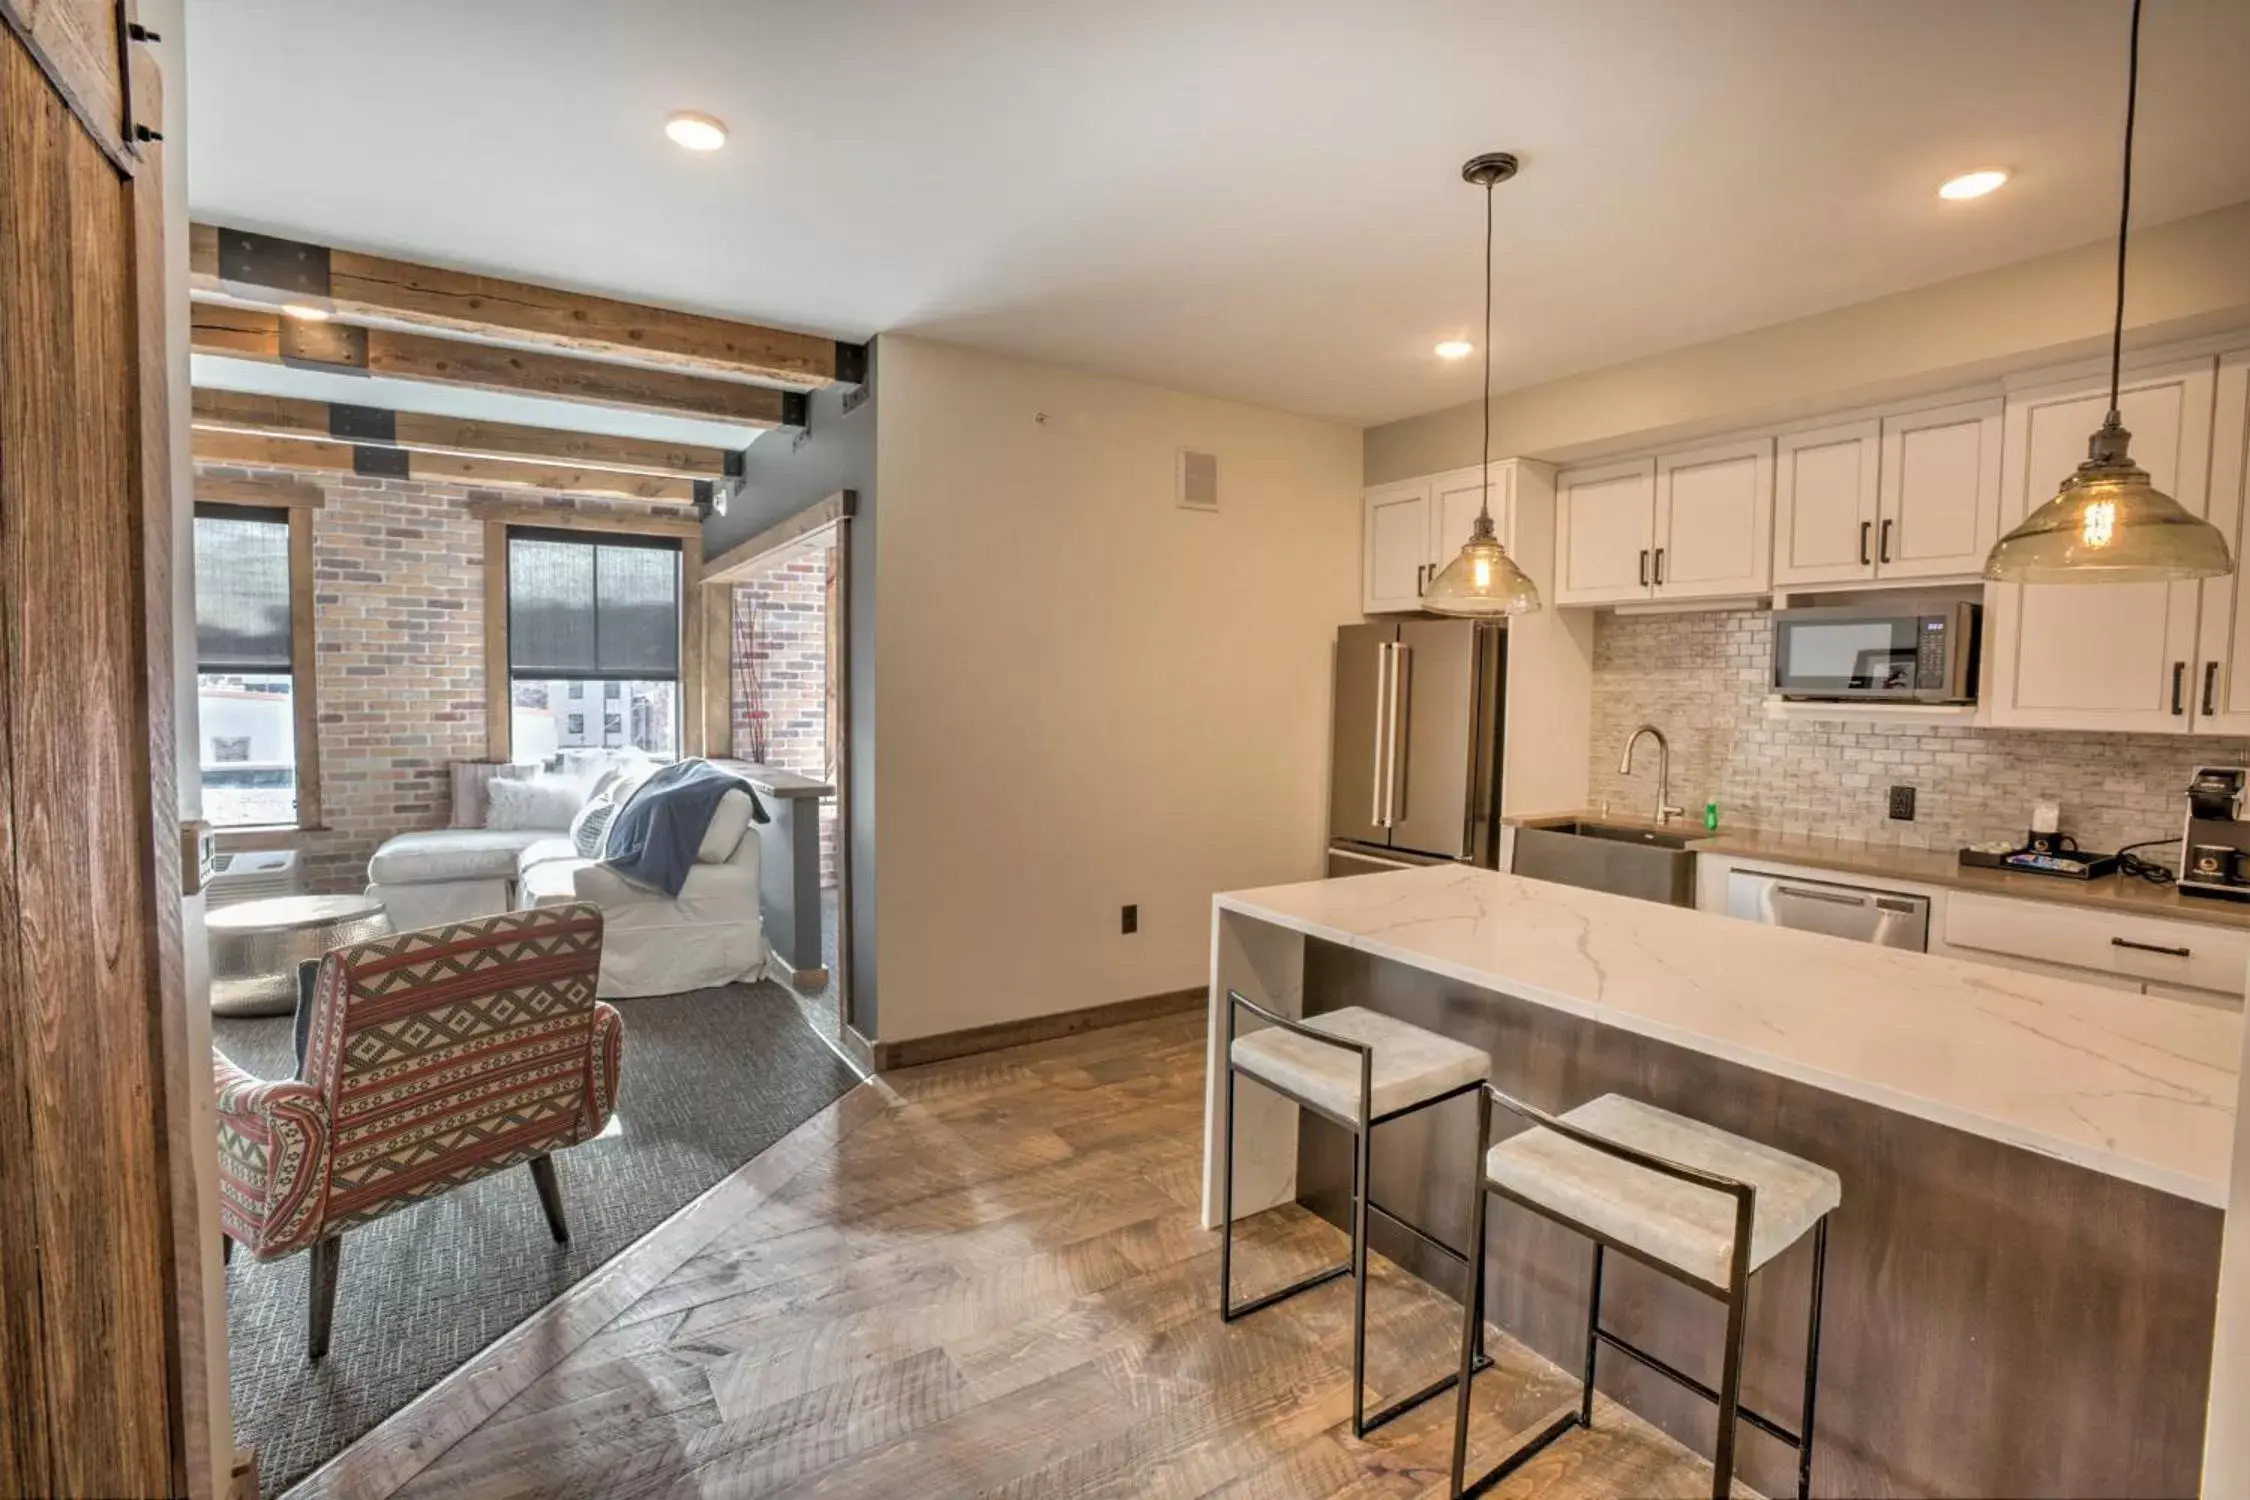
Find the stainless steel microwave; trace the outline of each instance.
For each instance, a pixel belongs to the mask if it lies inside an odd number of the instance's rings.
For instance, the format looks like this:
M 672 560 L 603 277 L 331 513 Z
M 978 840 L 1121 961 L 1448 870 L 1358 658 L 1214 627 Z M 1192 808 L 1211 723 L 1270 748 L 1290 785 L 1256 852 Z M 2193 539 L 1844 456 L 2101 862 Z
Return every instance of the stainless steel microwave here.
M 1976 696 L 1980 607 L 1964 601 L 1930 613 L 1905 613 L 1864 606 L 1777 609 L 1773 616 L 1772 689 L 1783 698 L 1806 700 L 1887 700 L 1927 703 L 1968 703 Z

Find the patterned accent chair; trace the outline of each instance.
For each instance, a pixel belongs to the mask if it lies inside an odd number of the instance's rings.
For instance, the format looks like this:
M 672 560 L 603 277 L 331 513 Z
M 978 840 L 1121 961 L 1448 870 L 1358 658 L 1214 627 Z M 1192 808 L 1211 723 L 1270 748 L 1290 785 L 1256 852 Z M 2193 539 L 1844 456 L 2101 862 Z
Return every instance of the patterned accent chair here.
M 555 1240 L 569 1239 L 551 1152 L 596 1136 L 611 1117 L 619 1083 L 624 1027 L 615 1009 L 594 999 L 604 931 L 599 908 L 578 904 L 490 917 L 399 934 L 331 951 L 320 962 L 298 1079 L 255 1080 L 216 1053 L 223 1233 L 263 1262 L 312 1248 L 309 1357 L 326 1354 L 344 1231 L 498 1171 L 528 1163 Z

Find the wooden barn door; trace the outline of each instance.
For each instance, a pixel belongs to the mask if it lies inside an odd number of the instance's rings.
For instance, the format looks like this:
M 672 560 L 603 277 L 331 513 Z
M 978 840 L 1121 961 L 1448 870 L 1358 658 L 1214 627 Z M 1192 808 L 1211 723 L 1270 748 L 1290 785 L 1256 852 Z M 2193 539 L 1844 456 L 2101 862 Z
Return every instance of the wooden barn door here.
M 89 0 L 0 0 L 0 571 L 0 1495 L 163 1495 L 210 1489 L 191 1457 L 203 1450 L 199 1337 L 184 1332 L 180 1223 L 186 1096 L 178 922 L 180 869 L 171 709 L 170 501 L 164 426 L 160 176 L 147 142 L 135 140 L 135 77 L 142 119 L 152 120 L 156 73 L 113 4 Z

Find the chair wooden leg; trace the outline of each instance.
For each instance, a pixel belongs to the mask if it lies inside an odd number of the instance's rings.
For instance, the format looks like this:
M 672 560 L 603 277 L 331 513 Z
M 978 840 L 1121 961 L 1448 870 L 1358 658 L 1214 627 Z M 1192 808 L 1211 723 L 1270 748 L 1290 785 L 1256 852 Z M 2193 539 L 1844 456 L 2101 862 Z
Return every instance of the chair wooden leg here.
M 234 1246 L 234 1242 L 231 1236 L 222 1235 L 222 1265 L 231 1265 L 231 1254 Z
M 568 1243 L 570 1238 L 555 1168 L 550 1156 L 543 1154 L 531 1159 L 529 1165 L 537 1187 L 541 1203 L 554 1240 L 559 1243 Z
M 311 1256 L 308 1357 L 316 1361 L 327 1355 L 341 1256 L 341 1236 L 319 1240 L 312 1248 Z

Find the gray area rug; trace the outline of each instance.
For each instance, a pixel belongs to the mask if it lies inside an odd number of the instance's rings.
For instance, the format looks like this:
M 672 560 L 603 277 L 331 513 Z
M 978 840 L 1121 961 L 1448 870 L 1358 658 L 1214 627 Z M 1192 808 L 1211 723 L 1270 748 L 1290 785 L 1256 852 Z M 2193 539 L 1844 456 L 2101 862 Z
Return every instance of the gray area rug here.
M 358 1229 L 345 1236 L 330 1354 L 316 1366 L 305 1359 L 308 1254 L 262 1265 L 238 1254 L 228 1273 L 231 1382 L 237 1442 L 256 1447 L 269 1495 L 292 1484 L 854 1085 L 857 1077 L 812 1029 L 820 1007 L 768 981 L 674 996 L 619 1001 L 627 1038 L 617 1114 L 611 1133 L 555 1156 L 573 1241 L 557 1246 L 546 1229 L 528 1168 L 513 1169 Z M 290 1019 L 214 1019 L 217 1048 L 256 1077 L 279 1078 L 293 1074 Z

